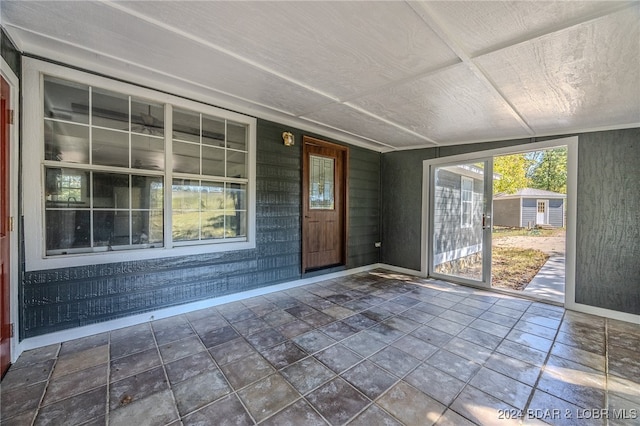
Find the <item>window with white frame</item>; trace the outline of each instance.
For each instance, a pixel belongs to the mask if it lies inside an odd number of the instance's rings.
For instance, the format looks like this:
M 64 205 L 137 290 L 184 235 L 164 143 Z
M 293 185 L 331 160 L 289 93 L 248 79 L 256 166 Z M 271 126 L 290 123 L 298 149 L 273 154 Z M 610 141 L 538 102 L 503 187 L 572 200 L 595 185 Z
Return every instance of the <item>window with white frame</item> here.
M 473 185 L 474 183 L 472 178 L 461 176 L 461 225 L 464 229 L 472 226 L 473 216 Z
M 137 259 L 157 257 L 158 251 L 164 252 L 163 256 L 256 247 L 253 233 L 255 218 L 255 119 L 199 103 L 34 60 L 26 60 L 25 84 L 36 79 L 39 90 L 25 90 L 25 108 L 39 109 L 38 115 L 27 113 L 25 117 L 40 117 L 41 126 L 26 122 L 25 152 L 41 152 L 39 156 L 24 159 L 26 192 L 42 198 L 25 197 L 26 214 L 24 223 L 38 225 L 40 238 L 26 241 L 28 257 L 50 260 L 77 258 L 77 255 L 100 254 L 100 260 L 71 262 L 75 264 L 108 263 L 122 258 L 104 259 L 122 250 L 156 253 L 152 255 L 133 255 Z M 31 179 L 40 170 L 41 180 Z M 41 190 L 28 187 L 41 184 Z M 38 138 L 33 128 L 41 129 Z

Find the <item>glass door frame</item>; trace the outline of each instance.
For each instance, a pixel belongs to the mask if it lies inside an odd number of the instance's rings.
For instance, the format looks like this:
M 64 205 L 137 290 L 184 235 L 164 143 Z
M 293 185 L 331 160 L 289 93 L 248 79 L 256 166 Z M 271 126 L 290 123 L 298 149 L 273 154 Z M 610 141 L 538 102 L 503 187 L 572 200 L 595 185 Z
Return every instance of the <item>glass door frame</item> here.
M 427 245 L 426 249 L 427 257 L 427 276 L 452 282 L 483 288 L 491 288 L 491 253 L 492 223 L 493 175 L 493 156 L 484 156 L 452 162 L 450 158 L 444 158 L 440 161 L 425 164 L 427 180 L 425 185 L 428 196 L 428 209 L 423 211 L 427 212 L 428 220 Z M 435 187 L 436 183 L 435 174 L 436 170 L 445 167 L 470 164 L 484 162 L 484 170 L 482 210 L 482 247 L 481 251 L 482 259 L 482 280 L 475 280 L 470 278 L 436 272 L 434 262 L 434 250 L 435 216 L 434 212 L 435 204 Z

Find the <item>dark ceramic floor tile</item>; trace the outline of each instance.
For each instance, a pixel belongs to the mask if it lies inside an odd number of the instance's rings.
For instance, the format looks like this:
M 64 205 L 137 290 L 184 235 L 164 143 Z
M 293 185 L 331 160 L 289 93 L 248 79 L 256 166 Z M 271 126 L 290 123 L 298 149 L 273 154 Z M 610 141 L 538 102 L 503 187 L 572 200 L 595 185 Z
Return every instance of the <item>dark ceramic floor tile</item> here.
M 162 327 L 154 328 L 154 332 L 156 340 L 158 345 L 161 345 L 194 336 L 196 334 L 190 324 L 186 323 L 180 323 L 173 326 Z
M 354 365 L 362 360 L 363 358 L 351 351 L 341 344 L 336 344 L 316 354 L 315 357 L 326 366 L 338 374 L 350 368 Z
M 594 353 L 585 351 L 575 347 L 562 344 L 563 343 L 556 342 L 553 346 L 551 350 L 552 355 L 567 359 L 600 371 L 605 371 L 605 357 Z
M 404 333 L 409 333 L 413 331 L 423 325 L 420 323 L 412 320 L 400 314 L 400 315 L 387 319 L 381 323 L 391 327 Z
M 286 408 L 265 421 L 260 426 L 297 426 L 301 425 L 308 426 L 320 426 L 327 425 L 327 423 L 305 400 L 301 399 Z
M 96 347 L 105 345 L 109 343 L 109 333 L 107 332 L 68 341 L 61 344 L 60 351 L 59 355 L 64 355 L 73 352 L 79 352 L 84 350 L 91 349 Z
M 156 344 L 152 334 L 149 332 L 147 336 L 134 339 L 121 339 L 112 341 L 109 347 L 110 351 L 110 359 L 112 360 L 150 349 L 155 348 Z
M 480 425 L 498 424 L 507 426 L 520 424 L 520 418 L 504 418 L 506 419 L 499 418 L 500 410 L 517 412 L 517 409 L 502 401 L 471 386 L 466 386 L 452 404 L 450 408 L 470 420 Z
M 159 347 L 160 352 L 164 363 L 169 363 L 205 350 L 205 348 L 197 336 L 193 336 L 180 340 L 171 342 Z
M 152 338 L 152 332 L 150 323 L 144 323 L 111 331 L 110 336 L 110 340 L 112 344 L 114 341 L 123 340 L 128 340 L 145 339 Z
M 354 315 L 356 312 L 339 305 L 335 305 L 331 307 L 323 310 L 322 313 L 329 316 L 335 320 L 341 320 L 350 316 Z M 310 316 L 306 318 L 310 318 Z
M 405 333 L 397 329 L 383 323 L 381 323 L 363 332 L 372 336 L 377 339 L 382 341 L 388 344 L 390 344 L 404 335 Z
M 406 425 L 422 425 L 429 424 L 439 417 L 445 411 L 446 407 L 427 395 L 403 382 L 400 382 L 376 402 L 383 408 Z
M 394 315 L 392 312 L 377 305 L 371 308 L 361 312 L 361 314 L 370 319 L 377 322 L 380 322 Z
M 294 363 L 307 356 L 305 352 L 298 347 L 291 341 L 287 341 L 283 343 L 263 351 L 261 353 L 276 369 L 280 369 Z
M 465 326 L 456 322 L 446 319 L 442 317 L 437 317 L 429 322 L 427 326 L 452 335 L 456 335 L 464 330 Z
M 313 327 L 301 320 L 295 320 L 285 324 L 275 327 L 276 330 L 286 337 L 290 339 L 305 333 L 313 329 Z
M 480 366 L 479 364 L 443 349 L 442 349 L 425 361 L 426 363 L 441 370 L 458 379 L 466 382 L 479 370 Z
M 322 312 L 318 312 L 308 316 L 304 317 L 303 321 L 304 321 L 308 324 L 314 328 L 317 328 L 332 322 L 336 319 L 328 314 Z
M 542 366 L 548 353 L 517 344 L 517 343 L 505 340 L 496 349 L 497 352 L 537 366 Z
M 341 344 L 342 344 L 360 355 L 364 357 L 368 357 L 381 349 L 387 346 L 387 344 L 364 332 L 360 332 L 342 341 Z
M 487 321 L 504 326 L 509 327 L 513 327 L 518 321 L 518 319 L 488 311 L 485 312 L 477 318 Z
M 353 298 L 343 294 L 336 294 L 332 295 L 329 295 L 325 298 L 335 304 L 343 304 L 353 300 Z
M 52 403 L 89 390 L 95 388 L 106 385 L 108 377 L 107 363 L 55 378 L 49 381 L 43 402 L 44 406 Z
M 277 374 L 273 374 L 264 378 L 259 381 L 254 383 L 239 391 L 238 395 L 254 419 L 259 422 L 269 417 L 287 406 L 300 397 L 299 393 L 289 385 L 286 380 Z
M 206 371 L 211 371 L 216 369 L 215 363 L 213 361 L 209 352 L 205 351 L 171 362 L 165 365 L 166 370 L 170 383 L 174 385 L 190 378 L 198 375 Z
M 318 311 L 308 305 L 302 303 L 297 305 L 290 308 L 285 309 L 285 311 L 297 318 L 301 319 L 310 315 L 317 313 Z
M 556 336 L 557 330 L 552 328 L 544 327 L 544 326 L 532 323 L 523 320 L 519 320 L 514 326 L 513 329 L 518 330 L 538 336 L 545 338 L 545 339 L 554 340 Z
M 535 366 L 509 356 L 497 352 L 492 354 L 490 358 L 485 362 L 484 366 L 533 387 L 536 382 L 540 372 L 541 368 L 540 366 Z
M 447 409 L 442 415 L 435 424 L 435 426 L 476 426 L 476 424 L 465 418 L 461 416 L 461 415 L 450 409 Z
M 336 378 L 310 393 L 306 398 L 313 407 L 332 425 L 342 425 L 352 418 L 366 407 L 371 401 L 351 386 L 341 378 Z
M 529 397 L 532 392 L 532 387 L 526 385 L 520 382 L 501 374 L 485 368 L 482 368 L 473 378 L 469 383 L 480 390 L 523 411 Z
M 549 351 L 553 342 L 550 340 L 539 336 L 514 329 L 506 337 L 506 339 L 520 344 L 525 346 L 545 352 Z
M 398 377 L 402 377 L 419 365 L 421 361 L 414 357 L 394 347 L 387 347 L 368 358 L 381 367 Z
M 207 406 L 202 409 L 183 418 L 182 421 L 184 426 L 207 426 L 214 424 L 217 426 L 245 426 L 254 425 L 253 421 L 235 394 L 231 394 Z
M 484 347 L 460 338 L 455 337 L 442 347 L 443 349 L 468 359 L 479 364 L 484 363 L 489 357 L 492 351 Z
M 612 375 L 607 376 L 607 388 L 610 396 L 615 395 L 630 401 L 635 401 L 640 407 L 640 377 L 637 377 L 632 380 L 627 378 L 623 378 Z
M 466 383 L 430 365 L 422 364 L 403 379 L 405 381 L 433 398 L 442 404 L 449 405 L 463 388 Z
M 556 329 L 560 326 L 560 320 L 547 317 L 548 316 L 533 313 L 529 313 L 525 312 L 522 316 L 521 319 L 525 321 L 533 323 L 544 326 L 549 328 Z
M 421 303 L 420 300 L 414 298 L 407 295 L 397 296 L 393 301 L 393 302 L 399 304 L 409 307 L 411 307 L 417 304 Z
M 435 318 L 435 316 L 419 310 L 411 308 L 401 314 L 402 318 L 407 318 L 419 323 L 419 326 L 427 324 Z
M 220 370 L 214 369 L 203 373 L 173 386 L 173 391 L 179 413 L 183 416 L 212 402 L 227 394 L 233 392 Z
M 234 323 L 233 326 L 241 335 L 246 336 L 256 333 L 260 331 L 271 327 L 267 322 L 260 318 L 252 318 Z
M 503 339 L 494 335 L 487 333 L 481 331 L 470 327 L 466 327 L 462 332 L 457 335 L 457 337 L 471 342 L 488 349 L 493 350 L 501 343 Z
M 476 317 L 462 313 L 456 312 L 457 311 L 448 310 L 439 317 L 455 322 L 462 325 L 467 326 L 477 319 Z
M 158 392 L 109 413 L 109 425 L 119 426 L 142 425 L 165 425 L 171 423 L 179 418 L 176 409 L 173 397 L 170 390 Z
M 610 395 L 608 399 L 608 426 L 627 426 L 631 424 L 637 423 L 640 418 L 638 401 L 630 401 L 615 395 Z
M 338 341 L 342 340 L 360 331 L 344 322 L 340 321 L 335 321 L 318 329 L 335 340 Z
M 360 312 L 371 308 L 373 305 L 364 300 L 360 299 L 354 299 L 343 304 L 342 306 L 355 312 Z M 326 307 L 324 307 L 320 309 L 326 309 Z
M 378 324 L 377 322 L 361 314 L 358 314 L 345 318 L 342 322 L 357 330 L 364 330 L 368 328 L 372 327 Z
M 640 330 L 634 333 L 626 329 L 616 330 L 608 329 L 608 334 L 607 343 L 610 345 L 637 352 L 640 352 Z
M 423 360 L 427 358 L 437 351 L 438 347 L 410 335 L 406 335 L 401 338 L 391 345 L 413 356 L 418 359 Z
M 578 348 L 586 351 L 595 353 L 601 355 L 605 355 L 605 346 L 604 341 L 593 340 L 590 335 L 575 334 L 571 333 L 567 333 L 560 331 L 558 333 L 555 341 L 560 343 Z
M 7 391 L 14 388 L 27 386 L 47 380 L 51 373 L 55 360 L 51 359 L 38 363 L 34 364 L 26 368 L 21 368 L 17 369 L 11 368 L 9 370 L 2 379 L 2 390 Z
M 54 367 L 54 370 L 51 377 L 54 378 L 101 364 L 108 362 L 109 356 L 109 345 L 104 345 L 78 352 L 69 353 L 63 356 L 60 356 Z
M 430 315 L 437 316 L 441 314 L 447 310 L 448 309 L 426 302 L 420 302 L 422 303 L 416 305 L 411 308 L 426 313 Z
M 204 320 L 213 321 L 222 320 L 226 322 L 218 312 L 215 307 L 206 308 L 190 312 L 189 312 L 184 315 L 187 319 L 192 325 L 196 321 Z
M 449 307 L 449 311 L 457 312 L 472 316 L 476 318 L 483 314 L 487 310 L 482 308 L 471 306 L 462 303 Z
M 335 373 L 327 368 L 313 357 L 307 357 L 279 371 L 301 394 L 305 394 L 325 382 L 335 377 Z
M 18 414 L 14 416 L 10 417 L 5 416 L 3 411 L 1 419 L 3 426 L 31 426 L 35 418 L 37 411 L 36 407 L 31 410 L 27 411 Z
M 210 349 L 209 351 L 216 362 L 220 365 L 224 365 L 230 362 L 236 361 L 249 355 L 256 354 L 256 352 L 254 348 L 242 338 L 236 339 Z
M 478 318 L 471 323 L 469 327 L 491 334 L 498 337 L 503 338 L 511 331 L 511 328 Z
M 636 378 L 640 377 L 640 358 L 636 351 L 617 346 L 610 345 L 608 351 L 608 358 L 609 372 L 619 377 Z
M 13 369 L 18 369 L 41 363 L 53 359 L 57 357 L 61 347 L 61 344 L 54 344 L 43 347 L 26 351 L 24 351 L 12 366 Z
M 361 363 L 346 371 L 341 376 L 362 393 L 372 400 L 374 400 L 392 386 L 399 379 L 386 372 L 371 361 L 366 360 Z
M 296 317 L 285 311 L 281 309 L 277 309 L 279 310 L 270 312 L 261 318 L 264 320 L 272 327 L 276 327 L 283 324 L 296 320 Z
M 523 314 L 523 312 L 519 310 L 512 309 L 508 307 L 497 305 L 493 305 L 492 307 L 488 309 L 488 312 L 492 312 L 498 314 L 503 315 L 514 318 L 515 319 L 519 319 Z
M 111 361 L 110 366 L 110 381 L 113 382 L 152 368 L 161 364 L 161 361 L 157 349 L 153 348 L 143 352 L 141 352 Z
M 402 424 L 396 419 L 386 412 L 376 404 L 372 404 L 356 417 L 353 421 L 349 422 L 348 426 L 370 426 L 374 425 L 379 426 L 402 426 Z
M 335 343 L 336 341 L 318 330 L 315 330 L 298 336 L 292 339 L 297 345 L 306 351 L 311 354 L 324 349 L 329 346 Z
M 232 324 L 256 317 L 256 313 L 245 307 L 244 308 L 236 309 L 234 308 L 224 312 L 220 312 L 223 317 Z
M 268 361 L 267 361 L 258 354 L 250 355 L 239 360 L 220 367 L 223 372 L 234 389 L 241 389 L 247 385 L 275 372 L 275 370 Z
M 545 366 L 545 369 L 536 387 L 543 391 L 583 408 L 604 407 L 605 397 L 605 377 L 603 373 L 597 371 L 565 359 L 551 356 Z
M 210 317 L 206 317 L 197 319 L 190 321 L 192 327 L 196 332 L 197 334 L 201 336 L 211 331 L 223 328 L 229 326 L 229 324 L 223 317 L 216 313 Z
M 106 399 L 107 387 L 103 386 L 94 390 L 45 406 L 40 409 L 34 423 L 35 425 L 58 424 L 79 424 L 97 417 L 104 416 L 106 412 Z
M 284 342 L 288 340 L 286 337 L 276 330 L 272 328 L 270 328 L 247 337 L 247 340 L 259 351 L 263 351 Z
M 215 346 L 231 341 L 241 336 L 230 326 L 226 326 L 221 328 L 209 331 L 205 333 L 200 335 L 202 341 L 206 348 L 211 348 Z
M 111 383 L 109 387 L 109 406 L 111 410 L 127 405 L 133 402 L 144 398 L 156 392 L 168 389 L 168 384 L 162 367 L 158 367 L 151 370 L 137 374 L 116 382 Z
M 427 325 L 426 326 L 422 326 L 415 330 L 409 334 L 420 339 L 432 345 L 440 347 L 444 346 L 447 342 L 453 338 L 453 335 L 431 327 Z
M 527 419 L 538 419 L 548 424 L 563 426 L 570 426 L 595 425 L 599 426 L 604 424 L 601 420 L 578 418 L 578 412 L 585 409 L 576 406 L 562 399 L 536 389 L 527 410 Z
M 249 309 L 251 309 L 258 317 L 262 317 L 272 312 L 280 309 L 274 304 L 270 302 L 265 299 L 263 301 L 248 305 Z
M 39 383 L 24 387 L 20 387 L 0 392 L 0 405 L 2 408 L 2 418 L 9 418 L 23 412 L 30 411 L 37 408 L 42 398 L 47 382 L 41 382 Z

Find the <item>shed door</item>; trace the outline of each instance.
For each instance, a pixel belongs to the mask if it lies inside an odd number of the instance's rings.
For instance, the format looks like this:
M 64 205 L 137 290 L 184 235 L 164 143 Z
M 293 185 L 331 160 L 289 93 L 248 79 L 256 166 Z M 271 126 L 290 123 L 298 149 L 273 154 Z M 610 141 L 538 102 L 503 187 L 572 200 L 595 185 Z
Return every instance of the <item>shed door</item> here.
M 431 166 L 430 189 L 431 198 L 430 202 L 429 275 L 446 280 L 489 287 L 491 274 L 491 234 L 492 198 L 492 158 L 473 162 Z
M 548 216 L 549 218 L 549 200 L 537 200 L 537 207 L 536 224 L 540 225 L 544 225 L 549 223 Z

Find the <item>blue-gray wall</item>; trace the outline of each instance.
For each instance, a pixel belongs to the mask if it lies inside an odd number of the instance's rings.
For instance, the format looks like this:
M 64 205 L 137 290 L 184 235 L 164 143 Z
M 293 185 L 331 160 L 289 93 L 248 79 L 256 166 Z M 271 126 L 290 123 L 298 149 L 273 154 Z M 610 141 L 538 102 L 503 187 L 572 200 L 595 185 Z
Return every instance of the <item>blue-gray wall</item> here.
M 497 226 L 514 227 L 519 227 L 523 226 L 521 222 L 521 216 L 520 212 L 521 208 L 521 198 L 510 198 L 506 199 L 493 200 L 493 225 Z
M 301 150 L 302 132 L 276 123 L 258 120 L 257 134 L 256 197 L 257 249 L 211 254 L 39 271 L 23 273 L 21 302 L 21 338 L 29 337 L 118 318 L 176 305 L 276 284 L 301 278 Z M 347 269 L 379 262 L 379 250 L 374 245 L 380 238 L 379 226 L 380 214 L 380 153 L 352 146 L 349 155 L 349 216 Z M 281 135 L 284 130 L 293 132 L 298 142 L 292 147 L 284 147 Z M 311 135 L 325 140 L 321 135 Z
M 640 314 L 640 189 L 640 129 L 622 130 L 579 134 L 577 207 L 576 302 L 633 314 Z M 509 146 L 525 144 L 530 140 L 516 140 L 468 145 L 446 148 L 403 151 L 384 154 L 382 159 L 383 181 L 382 189 L 383 207 L 381 262 L 415 270 L 420 270 L 421 203 L 422 187 L 422 160 Z
M 640 128 L 584 134 L 580 136 L 578 163 L 578 195 L 576 295 L 576 302 L 640 315 Z

